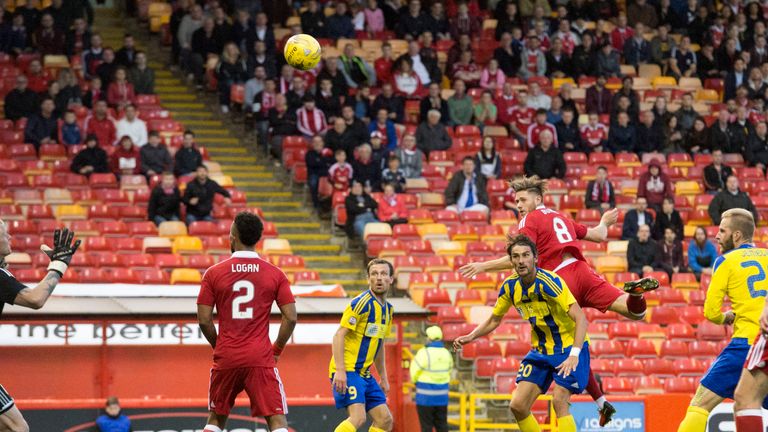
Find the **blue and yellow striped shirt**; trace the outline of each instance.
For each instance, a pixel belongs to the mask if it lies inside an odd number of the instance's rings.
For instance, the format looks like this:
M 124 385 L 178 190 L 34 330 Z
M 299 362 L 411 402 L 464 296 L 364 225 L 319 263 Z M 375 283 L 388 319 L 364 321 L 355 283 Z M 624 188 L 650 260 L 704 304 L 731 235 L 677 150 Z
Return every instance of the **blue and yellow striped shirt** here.
M 561 354 L 569 351 L 574 342 L 575 330 L 575 323 L 568 314 L 569 307 L 576 301 L 566 284 L 557 274 L 539 268 L 534 282 L 529 287 L 524 287 L 521 278 L 515 272 L 502 283 L 493 314 L 497 316 L 504 316 L 511 307 L 515 307 L 522 317 L 531 323 L 531 340 L 533 349 L 545 355 Z
M 731 308 L 735 314 L 733 338 L 746 338 L 751 345 L 759 331 L 759 319 L 765 303 L 765 298 L 768 291 L 768 282 L 766 272 L 768 268 L 768 249 L 758 248 L 750 244 L 745 244 L 716 258 L 713 268 L 712 277 L 706 295 L 704 307 L 704 315 L 710 321 L 716 324 L 723 324 L 724 316 L 722 310 L 724 298 L 727 294 L 731 301 Z
M 384 343 L 384 338 L 390 335 L 393 313 L 393 309 L 391 304 L 387 302 L 383 304 L 378 301 L 370 290 L 355 297 L 346 308 L 340 321 L 340 325 L 350 330 L 345 336 L 344 347 L 344 362 L 346 371 L 353 371 L 365 376 L 369 374 L 369 369 Z M 335 361 L 332 355 L 329 367 L 329 376 L 336 372 Z

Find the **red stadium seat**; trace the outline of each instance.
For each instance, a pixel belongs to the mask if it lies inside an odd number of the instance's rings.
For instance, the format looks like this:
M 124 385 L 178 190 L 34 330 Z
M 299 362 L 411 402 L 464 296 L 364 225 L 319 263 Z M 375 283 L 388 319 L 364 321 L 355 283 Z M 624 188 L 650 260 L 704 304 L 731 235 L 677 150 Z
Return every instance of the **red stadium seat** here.
M 455 133 L 457 138 L 480 138 L 481 134 L 479 128 L 474 125 L 460 125 L 455 127 Z
M 435 322 L 441 325 L 441 326 L 448 323 L 460 323 L 467 322 L 460 308 L 453 306 L 444 306 L 438 308 L 435 316 L 434 317 Z
M 168 273 L 162 270 L 158 269 L 151 269 L 149 270 L 136 270 L 135 273 L 139 284 L 156 285 L 163 285 L 168 284 L 170 279 Z
M 694 377 L 698 378 L 707 370 L 707 364 L 700 360 L 689 358 L 684 358 L 674 361 L 673 368 L 678 377 Z
M 633 395 L 634 391 L 630 380 L 626 378 L 608 377 L 603 379 L 603 389 L 606 394 L 613 395 Z
M 620 322 L 613 325 L 609 326 L 608 330 L 608 334 L 610 338 L 618 341 L 627 340 L 637 339 L 640 331 L 639 326 L 637 322 Z
M 128 228 L 125 222 L 119 220 L 117 221 L 106 221 L 100 223 L 100 230 L 102 235 L 106 237 L 124 237 L 128 236 Z
M 152 222 L 146 221 L 140 222 L 131 222 L 127 223 L 128 231 L 131 236 L 140 238 L 157 236 L 158 232 L 156 225 Z
M 212 255 L 202 254 L 196 255 L 191 255 L 187 257 L 187 263 L 186 267 L 198 269 L 203 270 L 207 269 L 217 263 Z
M 516 377 L 511 375 L 500 375 L 494 379 L 494 384 L 496 392 L 502 394 L 512 394 L 516 388 Z
M 707 360 L 716 357 L 720 352 L 718 344 L 714 342 L 708 341 L 694 341 L 689 344 L 689 354 L 690 358 Z
M 120 265 L 127 268 L 136 269 L 155 269 L 155 260 L 153 255 L 140 253 L 133 254 L 118 254 Z
M 635 387 L 635 393 L 640 395 L 649 394 L 664 394 L 664 387 L 663 383 L 659 378 L 655 377 L 642 376 L 636 379 L 634 389 Z
M 697 384 L 693 379 L 689 378 L 669 378 L 664 381 L 664 392 L 668 394 L 677 393 L 693 394 L 696 390 Z
M 666 340 L 662 342 L 660 349 L 660 357 L 667 359 L 679 359 L 688 357 L 688 343 L 678 340 Z
M 457 290 L 454 304 L 458 307 L 462 307 L 476 305 L 483 305 L 484 303 L 482 296 L 479 290 L 462 289 L 458 291 Z
M 136 222 L 143 221 L 147 220 L 147 210 L 146 206 L 133 205 L 135 206 L 123 206 L 119 208 L 119 212 L 121 220 L 125 222 Z
M 645 339 L 634 339 L 629 341 L 626 352 L 628 358 L 629 357 L 639 359 L 653 358 L 657 357 L 656 349 L 652 341 Z
M 115 221 L 119 219 L 119 209 L 113 206 L 105 204 L 100 205 L 93 205 L 89 207 L 88 215 L 91 220 L 98 221 Z
M 621 358 L 625 357 L 624 349 L 620 343 L 616 341 L 608 340 L 598 340 L 593 342 L 593 344 L 590 349 L 591 353 L 598 358 Z
M 666 330 L 667 338 L 671 340 L 692 341 L 696 339 L 696 335 L 695 331 L 692 326 L 686 323 L 678 323 L 667 326 Z M 701 315 L 699 315 L 699 319 L 701 319 Z
M 139 279 L 132 269 L 128 268 L 118 267 L 113 268 L 107 268 L 103 269 L 109 276 L 110 282 L 115 283 L 120 283 L 135 284 L 139 283 Z
M 185 266 L 184 260 L 182 256 L 178 254 L 154 254 L 156 266 L 162 269 L 167 269 L 180 268 Z
M 98 236 L 100 237 L 89 237 L 85 239 L 84 244 L 85 250 L 89 252 L 100 251 L 112 251 L 112 245 L 108 239 Z
M 666 325 L 680 322 L 679 312 L 676 308 L 672 307 L 662 306 L 658 306 L 651 309 L 650 314 L 650 322 L 654 324 Z
M 464 359 L 469 359 L 487 357 L 498 357 L 502 356 L 501 345 L 496 342 L 486 339 L 479 339 L 471 343 L 463 346 L 461 353 L 461 357 Z
M 597 374 L 601 377 L 613 377 L 615 372 L 615 365 L 616 361 L 603 359 L 594 358 L 590 360 L 590 367 L 593 373 Z
M 110 173 L 93 173 L 89 178 L 89 183 L 92 188 L 117 188 L 118 186 L 117 180 L 114 174 Z
M 675 372 L 673 368 L 673 361 L 666 359 L 652 359 L 651 358 L 643 360 L 644 372 L 647 375 L 651 375 L 659 377 L 671 377 L 675 375 Z
M 697 338 L 700 340 L 706 340 L 718 342 L 724 340 L 726 337 L 726 331 L 725 327 L 721 325 L 717 325 L 706 320 L 702 320 L 698 326 L 697 331 Z
M 110 275 L 102 269 L 98 268 L 92 268 L 84 268 L 79 271 L 79 278 L 82 283 L 110 283 L 111 281 Z
M 425 307 L 441 305 L 452 305 L 448 292 L 446 290 L 442 290 L 435 288 L 431 289 L 427 289 L 424 293 L 423 301 Z
M 620 377 L 638 377 L 644 375 L 643 362 L 637 359 L 620 359 L 615 362 L 615 376 Z

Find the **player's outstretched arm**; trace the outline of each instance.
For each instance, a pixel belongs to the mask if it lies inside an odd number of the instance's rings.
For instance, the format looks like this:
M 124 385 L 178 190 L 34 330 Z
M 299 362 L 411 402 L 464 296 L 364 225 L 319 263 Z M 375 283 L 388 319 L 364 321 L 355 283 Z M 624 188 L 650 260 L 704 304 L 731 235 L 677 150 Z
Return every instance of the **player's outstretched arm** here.
M 378 351 L 374 360 L 375 367 L 378 372 L 380 376 L 380 386 L 386 395 L 389 391 L 390 387 L 389 384 L 387 370 L 386 371 L 385 351 L 386 351 L 383 345 Z M 384 342 L 382 339 L 382 345 Z
M 619 210 L 615 208 L 607 211 L 602 215 L 600 223 L 596 226 L 588 229 L 584 240 L 590 241 L 598 243 L 604 242 L 607 240 L 608 232 L 608 228 L 618 222 Z
M 508 256 L 505 256 L 489 261 L 469 263 L 461 267 L 458 271 L 466 278 L 471 278 L 483 272 L 499 272 L 512 269 L 512 266 Z
M 572 346 L 571 351 L 567 359 L 562 363 L 556 367 L 559 375 L 567 377 L 577 368 L 579 361 L 579 356 L 586 337 L 588 322 L 584 313 L 577 303 L 573 302 L 568 309 L 568 316 L 575 321 L 575 329 L 574 342 Z
M 293 332 L 297 322 L 297 315 L 295 303 L 289 303 L 281 306 L 280 307 L 282 318 L 281 323 L 277 337 L 273 345 L 273 351 L 276 361 L 290 338 Z
M 203 334 L 206 338 L 210 345 L 214 348 L 216 347 L 217 337 L 217 331 L 213 321 L 213 307 L 208 305 L 198 304 L 198 309 L 197 314 L 199 326 Z
M 470 333 L 464 336 L 461 336 L 455 339 L 453 344 L 454 350 L 459 350 L 462 346 L 490 333 L 496 329 L 502 323 L 503 316 L 491 314 L 491 316 L 483 323 L 477 327 Z
M 40 249 L 48 256 L 51 261 L 47 269 L 48 272 L 43 280 L 33 288 L 25 288 L 20 291 L 14 299 L 14 304 L 34 309 L 40 309 L 45 304 L 60 280 L 65 273 L 72 258 L 81 243 L 80 239 L 73 242 L 75 233 L 66 229 L 54 231 L 53 248 L 46 245 L 41 245 Z

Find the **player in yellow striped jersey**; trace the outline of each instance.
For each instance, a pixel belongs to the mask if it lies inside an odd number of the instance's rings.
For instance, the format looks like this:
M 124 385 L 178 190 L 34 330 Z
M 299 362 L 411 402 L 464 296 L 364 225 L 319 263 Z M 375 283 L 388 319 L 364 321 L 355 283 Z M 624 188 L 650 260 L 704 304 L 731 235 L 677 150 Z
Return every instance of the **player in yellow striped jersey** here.
M 586 317 L 565 283 L 557 274 L 536 267 L 537 252 L 535 243 L 525 235 L 518 235 L 509 240 L 507 252 L 515 272 L 502 283 L 498 299 L 490 318 L 467 335 L 457 338 L 453 344 L 456 349 L 480 337 L 487 335 L 499 326 L 504 316 L 511 307 L 515 307 L 522 317 L 531 323 L 532 349 L 522 361 L 517 377 L 517 386 L 509 406 L 522 432 L 539 432 L 540 428 L 530 409 L 538 397 L 547 391 L 554 380 L 555 385 L 553 403 L 560 432 L 577 432 L 576 424 L 569 410 L 571 394 L 581 393 L 586 388 L 590 367 L 588 344 L 586 340 L 587 322 Z
M 723 213 L 716 239 L 720 245 L 722 254 L 714 262 L 712 277 L 705 299 L 704 314 L 707 319 L 715 324 L 734 325 L 732 340 L 718 356 L 702 379 L 683 420 L 677 432 L 705 432 L 709 412 L 725 399 L 734 397 L 734 392 L 752 342 L 759 332 L 758 321 L 765 302 L 766 290 L 768 286 L 765 282 L 768 265 L 768 250 L 756 247 L 752 244 L 755 225 L 753 216 L 749 211 L 742 209 L 732 209 Z M 731 300 L 731 310 L 722 312 L 724 296 Z
M 391 330 L 393 311 L 392 305 L 386 301 L 386 296 L 393 282 L 394 269 L 391 263 L 381 258 L 370 261 L 367 268 L 369 289 L 352 300 L 345 310 L 341 319 L 340 326 L 334 337 L 332 346 L 333 354 L 329 366 L 329 372 L 332 383 L 333 393 L 337 409 L 346 408 L 350 416 L 337 426 L 334 432 L 354 432 L 365 423 L 368 413 L 374 421 L 368 432 L 388 432 L 392 430 L 392 416 L 386 404 L 386 394 L 389 389 L 387 373 L 385 366 L 384 343 Z M 380 385 L 371 374 L 370 368 L 374 363 L 381 379 Z

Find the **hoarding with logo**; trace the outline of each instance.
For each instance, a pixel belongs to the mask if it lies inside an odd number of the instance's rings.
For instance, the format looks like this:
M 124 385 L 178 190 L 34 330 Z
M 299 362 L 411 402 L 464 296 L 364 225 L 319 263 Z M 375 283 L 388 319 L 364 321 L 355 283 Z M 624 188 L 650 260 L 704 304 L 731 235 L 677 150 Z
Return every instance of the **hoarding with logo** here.
M 617 402 L 613 403 L 617 410 L 613 420 L 604 427 L 599 426 L 599 417 L 596 404 L 593 402 L 574 402 L 571 407 L 571 411 L 577 426 L 578 432 L 645 432 L 645 406 L 643 402 Z

